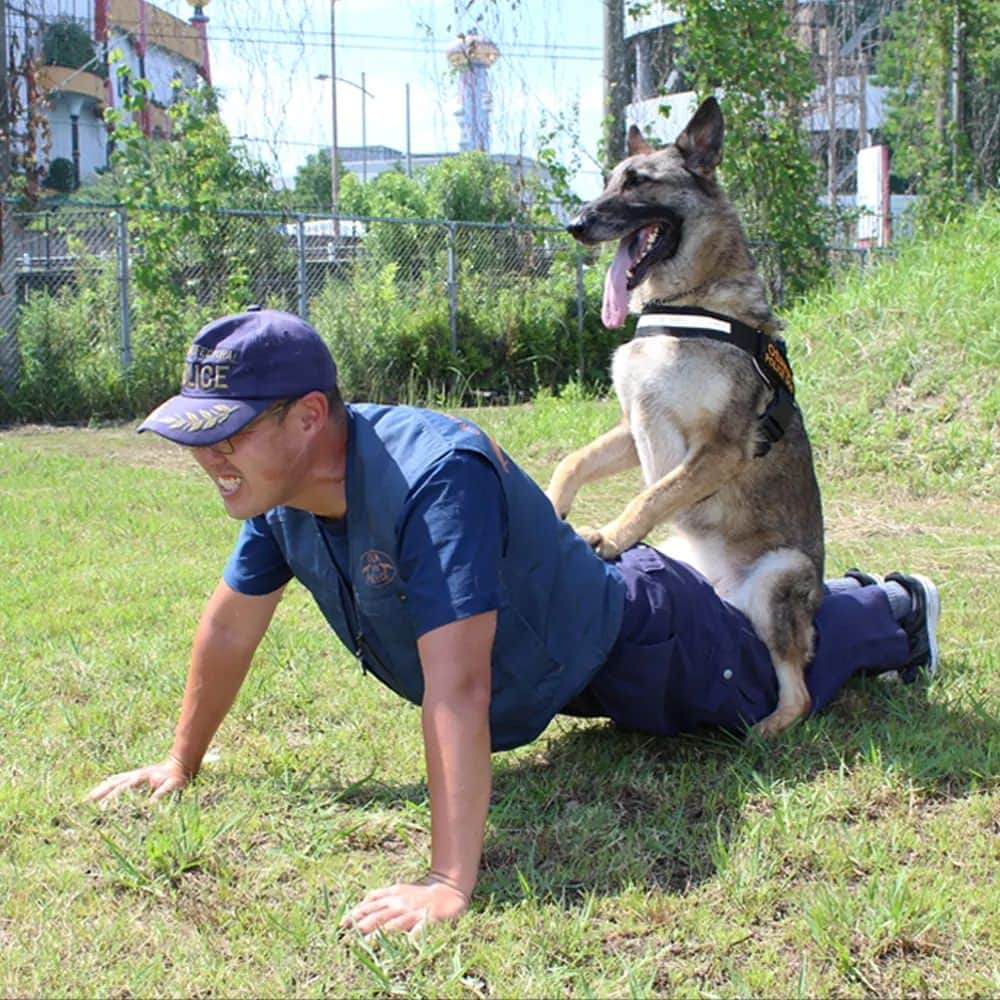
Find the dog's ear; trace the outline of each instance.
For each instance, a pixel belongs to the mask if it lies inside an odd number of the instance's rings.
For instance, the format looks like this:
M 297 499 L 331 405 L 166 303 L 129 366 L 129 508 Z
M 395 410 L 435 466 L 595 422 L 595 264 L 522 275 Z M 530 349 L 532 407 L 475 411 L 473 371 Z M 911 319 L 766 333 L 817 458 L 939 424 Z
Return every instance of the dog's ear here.
M 684 156 L 685 167 L 692 172 L 709 179 L 721 162 L 724 130 L 724 122 L 721 110 L 715 98 L 710 96 L 701 104 L 676 141 L 676 146 Z
M 629 128 L 627 138 L 627 147 L 629 155 L 632 156 L 639 154 L 647 154 L 655 151 L 653 146 L 645 140 L 637 126 L 633 124 Z

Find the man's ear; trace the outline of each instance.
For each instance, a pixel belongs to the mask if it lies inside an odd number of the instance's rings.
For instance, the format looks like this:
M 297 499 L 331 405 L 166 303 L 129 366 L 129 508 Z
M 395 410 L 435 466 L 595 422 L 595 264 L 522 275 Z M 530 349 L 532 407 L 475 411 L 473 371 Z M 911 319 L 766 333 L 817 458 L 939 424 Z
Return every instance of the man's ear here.
M 721 162 L 724 130 L 724 122 L 721 110 L 715 98 L 710 96 L 702 103 L 677 139 L 675 145 L 684 156 L 684 165 L 690 171 L 709 179 Z
M 312 431 L 325 425 L 329 411 L 329 405 L 325 394 L 319 391 L 312 391 L 299 399 L 296 404 L 296 416 L 303 430 Z
M 628 154 L 631 156 L 639 154 L 647 154 L 655 151 L 654 147 L 643 137 L 637 126 L 633 124 L 629 128 L 627 136 L 627 144 Z

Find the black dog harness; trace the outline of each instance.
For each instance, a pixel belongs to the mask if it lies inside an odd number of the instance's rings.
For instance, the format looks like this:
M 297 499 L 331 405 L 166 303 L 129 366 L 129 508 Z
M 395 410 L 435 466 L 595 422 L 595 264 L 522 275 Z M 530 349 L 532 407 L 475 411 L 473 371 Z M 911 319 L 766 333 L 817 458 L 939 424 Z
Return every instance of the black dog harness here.
M 692 337 L 712 339 L 738 347 L 750 355 L 757 373 L 773 391 L 772 400 L 758 419 L 764 438 L 757 446 L 755 457 L 765 456 L 774 444 L 782 438 L 797 408 L 794 396 L 794 381 L 784 340 L 749 326 L 736 319 L 698 307 L 675 307 L 653 304 L 644 309 L 638 321 L 634 337 L 664 335 L 678 337 Z

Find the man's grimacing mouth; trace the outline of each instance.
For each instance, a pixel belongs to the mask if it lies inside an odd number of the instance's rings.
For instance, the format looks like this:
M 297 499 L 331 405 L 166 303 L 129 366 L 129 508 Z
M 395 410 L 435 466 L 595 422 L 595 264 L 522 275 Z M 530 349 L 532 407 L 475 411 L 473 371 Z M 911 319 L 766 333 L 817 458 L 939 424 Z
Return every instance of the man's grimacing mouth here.
M 231 495 L 238 491 L 243 481 L 241 476 L 216 476 L 215 479 L 218 489 L 226 496 Z

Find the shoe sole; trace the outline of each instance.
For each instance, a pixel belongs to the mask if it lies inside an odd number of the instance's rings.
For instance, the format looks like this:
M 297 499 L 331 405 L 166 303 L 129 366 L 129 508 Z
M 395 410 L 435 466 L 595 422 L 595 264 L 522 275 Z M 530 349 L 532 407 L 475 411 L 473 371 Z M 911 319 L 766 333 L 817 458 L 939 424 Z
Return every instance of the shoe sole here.
M 929 650 L 929 661 L 923 668 L 931 677 L 937 673 L 939 664 L 939 651 L 937 637 L 937 628 L 940 616 L 941 603 L 938 588 L 929 578 L 918 574 L 910 574 L 910 577 L 922 587 L 925 604 L 925 611 Z
M 843 577 L 855 580 L 860 586 L 880 585 L 884 583 L 884 577 L 878 574 L 865 573 L 853 567 L 844 572 Z M 867 577 L 869 582 L 859 579 L 859 576 Z

